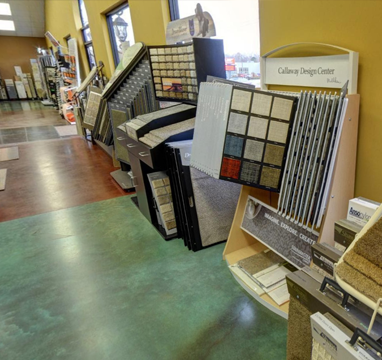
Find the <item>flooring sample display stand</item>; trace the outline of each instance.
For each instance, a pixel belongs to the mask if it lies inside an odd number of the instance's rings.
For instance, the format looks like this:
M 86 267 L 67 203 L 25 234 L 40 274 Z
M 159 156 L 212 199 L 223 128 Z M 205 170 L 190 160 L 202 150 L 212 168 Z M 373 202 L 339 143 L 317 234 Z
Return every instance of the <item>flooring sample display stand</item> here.
M 337 78 L 345 83 L 349 79 L 349 95 L 347 95 L 348 103 L 345 115 L 331 182 L 326 209 L 319 233 L 318 242 L 327 243 L 334 246 L 334 224 L 336 220 L 346 217 L 348 201 L 354 197 L 354 191 L 357 145 L 359 109 L 360 96 L 356 92 L 358 61 L 358 54 L 346 49 L 338 49 L 342 52 L 347 52 L 347 55 L 341 55 L 347 62 L 348 73 L 342 74 L 343 78 Z M 235 264 L 239 261 L 265 250 L 267 246 L 241 228 L 243 218 L 249 195 L 277 210 L 279 195 L 266 190 L 258 189 L 243 185 L 241 192 L 234 219 L 223 256 L 229 266 Z M 274 75 L 280 67 L 280 63 L 276 63 L 276 67 L 272 69 L 269 65 L 274 65 L 273 61 L 277 59 L 282 63 L 287 60 L 288 68 L 310 67 L 304 64 L 304 58 L 271 58 L 269 64 L 265 63 L 267 56 L 284 48 L 284 46 L 263 56 L 262 81 L 264 90 L 268 83 L 287 85 L 283 83 Z M 289 303 L 278 306 L 267 294 L 259 295 L 239 277 L 233 273 L 234 277 L 242 286 L 248 292 L 258 301 L 279 315 L 287 319 Z M 307 86 L 323 86 L 321 81 L 327 78 L 321 79 L 317 74 L 317 80 L 308 76 L 306 84 L 296 84 L 291 81 L 288 85 Z M 317 60 L 330 63 L 330 56 L 319 56 Z M 322 43 L 314 46 L 323 47 Z M 281 245 L 284 239 L 279 239 Z M 331 82 L 329 87 L 334 87 Z M 293 44 L 286 47 L 296 46 Z M 273 251 L 278 252 L 274 247 Z M 288 220 L 284 220 L 287 225 Z
M 137 206 L 141 212 L 160 234 L 166 240 L 175 239 L 176 235 L 167 236 L 165 231 L 158 222 L 156 211 L 154 205 L 153 196 L 150 183 L 147 175 L 154 172 L 163 171 L 167 171 L 167 166 L 165 154 L 165 142 L 153 148 L 151 148 L 147 145 L 130 138 L 127 136 L 118 136 L 117 142 L 118 140 L 121 146 L 127 147 L 129 155 L 130 164 L 133 174 L 133 183 L 136 193 Z M 193 129 L 172 136 L 165 141 L 178 141 L 189 140 L 193 138 Z

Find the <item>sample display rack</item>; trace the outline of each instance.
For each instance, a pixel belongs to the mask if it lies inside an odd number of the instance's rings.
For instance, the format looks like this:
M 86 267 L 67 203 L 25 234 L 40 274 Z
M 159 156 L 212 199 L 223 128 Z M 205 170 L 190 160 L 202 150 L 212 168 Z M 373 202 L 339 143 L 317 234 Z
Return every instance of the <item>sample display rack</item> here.
M 336 157 L 328 201 L 323 222 L 320 228 L 318 242 L 334 245 L 334 221 L 346 217 L 348 201 L 354 197 L 355 175 L 356 163 L 358 128 L 359 108 L 360 96 L 354 93 L 347 95 L 348 102 Z M 265 190 L 243 185 L 231 229 L 223 254 L 228 266 L 235 264 L 239 261 L 268 249 L 261 241 L 241 228 L 243 218 L 246 208 L 248 196 L 251 196 L 277 210 L 279 194 Z M 230 268 L 234 277 L 244 289 L 263 305 L 284 318 L 288 317 L 289 302 L 279 306 L 265 293 L 260 295 L 242 278 Z M 356 90 L 356 80 L 352 76 L 357 75 L 358 61 L 358 54 L 346 49 L 339 49 L 348 53 L 349 59 L 349 68 L 350 92 Z M 281 47 L 263 56 L 263 62 L 270 53 L 275 53 L 285 47 Z M 266 88 L 266 77 L 262 82 L 264 88 Z M 265 76 L 266 69 L 262 68 L 262 76 Z M 285 239 L 279 239 L 280 243 Z M 277 252 L 277 249 L 270 249 Z M 312 86 L 316 86 L 312 81 Z

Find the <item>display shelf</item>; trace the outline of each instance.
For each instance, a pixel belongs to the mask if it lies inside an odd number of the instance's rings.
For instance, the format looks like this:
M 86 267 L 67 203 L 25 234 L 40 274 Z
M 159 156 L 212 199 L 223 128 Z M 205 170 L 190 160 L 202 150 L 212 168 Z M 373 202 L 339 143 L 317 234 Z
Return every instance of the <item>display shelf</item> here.
M 337 219 L 346 218 L 348 201 L 354 197 L 355 176 L 358 129 L 359 104 L 360 96 L 356 94 L 346 96 L 349 100 L 337 155 L 330 192 L 330 195 L 323 224 L 320 233 L 318 242 L 334 245 L 334 224 Z M 246 206 L 248 196 L 252 196 L 264 203 L 277 209 L 278 198 L 278 194 L 265 190 L 254 188 L 247 186 L 242 186 L 241 192 L 233 222 L 224 252 L 223 257 L 229 266 L 235 264 L 239 261 L 249 257 L 267 249 L 267 246 L 263 244 L 252 235 L 241 228 L 241 224 Z M 234 277 L 241 286 L 258 301 L 263 305 L 282 317 L 287 318 L 289 303 L 278 306 L 267 294 L 259 295 L 252 289 L 241 279 L 237 275 L 233 273 Z

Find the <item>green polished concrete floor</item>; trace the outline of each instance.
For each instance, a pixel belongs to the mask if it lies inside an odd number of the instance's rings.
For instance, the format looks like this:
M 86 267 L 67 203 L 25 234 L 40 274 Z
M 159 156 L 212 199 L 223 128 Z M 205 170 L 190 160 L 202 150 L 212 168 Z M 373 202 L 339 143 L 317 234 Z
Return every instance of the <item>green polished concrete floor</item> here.
M 6 222 L 0 224 L 0 360 L 35 360 L 46 359 L 95 360 L 228 359 L 278 360 L 285 359 L 287 322 L 263 307 L 250 298 L 233 279 L 221 257 L 224 244 L 195 253 L 187 251 L 180 240 L 165 242 L 133 205 L 129 197 L 125 196 L 95 203 Z

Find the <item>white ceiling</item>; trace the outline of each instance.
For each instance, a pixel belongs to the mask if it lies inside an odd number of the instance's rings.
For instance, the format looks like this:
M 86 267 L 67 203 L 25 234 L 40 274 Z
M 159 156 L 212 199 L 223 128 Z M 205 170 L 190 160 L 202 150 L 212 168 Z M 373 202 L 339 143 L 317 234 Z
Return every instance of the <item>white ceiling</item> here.
M 0 31 L 0 36 L 12 36 L 35 37 L 44 37 L 45 31 L 45 8 L 44 4 L 45 0 L 0 0 L 0 2 L 9 3 L 11 8 L 12 16 L 4 16 L 0 15 L 0 20 L 14 20 L 16 31 Z

